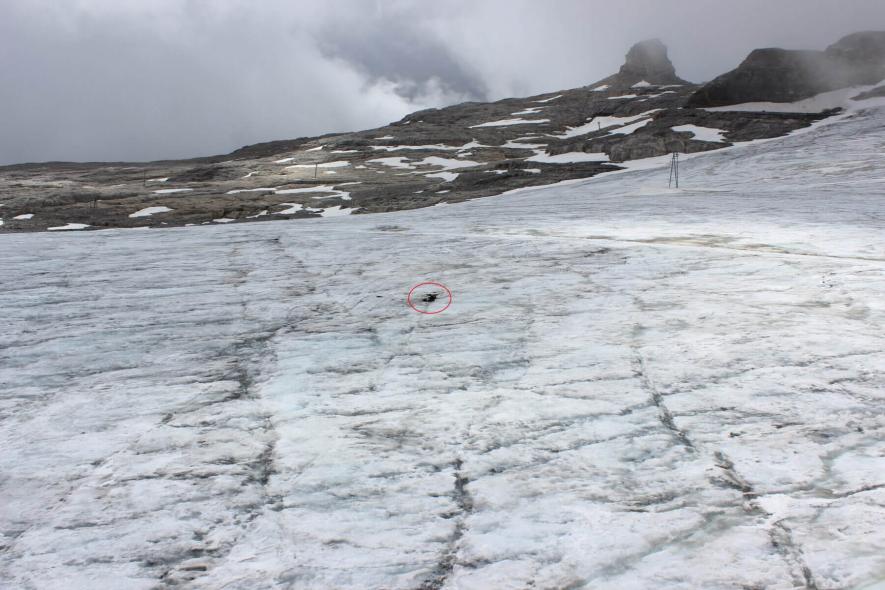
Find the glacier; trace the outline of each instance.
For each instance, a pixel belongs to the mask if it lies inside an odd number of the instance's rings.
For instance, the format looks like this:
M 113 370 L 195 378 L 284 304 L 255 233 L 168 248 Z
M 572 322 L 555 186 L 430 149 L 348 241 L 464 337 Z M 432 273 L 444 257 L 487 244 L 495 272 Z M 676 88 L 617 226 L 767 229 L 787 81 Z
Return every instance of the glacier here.
M 501 589 L 880 588 L 885 580 L 885 109 L 871 105 L 796 135 L 694 156 L 683 163 L 681 189 L 667 189 L 667 165 L 415 211 L 275 223 L 0 236 L 0 588 L 98 588 Z M 451 288 L 453 304 L 443 313 L 425 316 L 405 304 L 410 288 L 428 280 Z

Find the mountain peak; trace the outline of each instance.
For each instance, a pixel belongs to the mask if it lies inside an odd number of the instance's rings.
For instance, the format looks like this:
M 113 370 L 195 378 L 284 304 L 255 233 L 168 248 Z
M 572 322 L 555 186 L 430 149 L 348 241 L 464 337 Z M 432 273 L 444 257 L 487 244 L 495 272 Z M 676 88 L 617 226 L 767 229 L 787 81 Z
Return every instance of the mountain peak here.
M 618 73 L 599 82 L 601 83 L 624 87 L 628 87 L 643 81 L 656 85 L 679 84 L 688 84 L 688 82 L 679 78 L 676 74 L 675 68 L 669 58 L 666 45 L 659 39 L 648 39 L 634 44 L 626 54 L 625 61 Z

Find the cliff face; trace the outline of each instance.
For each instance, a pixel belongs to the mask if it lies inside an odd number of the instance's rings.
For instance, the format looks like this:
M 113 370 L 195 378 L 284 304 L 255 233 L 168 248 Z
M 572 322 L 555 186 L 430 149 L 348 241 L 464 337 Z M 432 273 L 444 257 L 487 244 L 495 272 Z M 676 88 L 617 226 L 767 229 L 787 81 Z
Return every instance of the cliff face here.
M 690 98 L 686 106 L 693 107 L 708 107 L 723 106 L 748 102 L 791 102 L 808 98 L 820 93 L 856 85 L 874 84 L 885 78 L 885 32 L 860 32 L 843 38 L 823 51 L 789 50 L 774 48 L 755 50 L 735 69 L 704 85 Z

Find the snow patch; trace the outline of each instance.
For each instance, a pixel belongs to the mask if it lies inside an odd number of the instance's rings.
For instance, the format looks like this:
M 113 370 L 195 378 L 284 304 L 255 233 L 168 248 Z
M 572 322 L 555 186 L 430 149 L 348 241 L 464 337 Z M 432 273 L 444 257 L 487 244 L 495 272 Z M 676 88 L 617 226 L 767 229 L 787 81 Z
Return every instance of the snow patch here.
M 317 186 L 289 189 L 276 190 L 275 194 L 287 195 L 294 194 L 301 194 L 321 192 L 324 193 L 332 193 L 328 196 L 320 197 L 321 198 L 332 198 L 337 197 L 343 200 L 352 200 L 349 192 L 338 190 L 332 185 L 321 185 Z M 347 184 L 355 184 L 353 183 L 344 183 Z
M 132 218 L 147 217 L 151 216 L 155 214 L 163 213 L 173 211 L 173 209 L 163 206 L 155 206 L 144 208 L 129 215 L 128 217 Z
M 298 168 L 311 169 L 316 167 L 319 168 L 334 168 L 347 167 L 351 165 L 349 161 L 334 161 L 330 162 L 311 164 L 298 164 L 285 167 L 288 168 Z
M 539 150 L 535 155 L 526 159 L 529 162 L 534 162 L 554 164 L 561 164 L 587 162 L 608 162 L 609 158 L 605 153 L 581 152 L 572 152 L 561 154 L 551 155 Z
M 727 132 L 720 129 L 696 126 L 697 125 L 683 125 L 672 127 L 672 130 L 676 132 L 689 132 L 693 134 L 695 139 L 701 141 L 721 143 L 726 141 L 725 140 L 722 135 Z
M 546 146 L 546 143 L 541 144 L 529 143 L 523 143 L 516 141 L 509 141 L 499 147 L 513 149 L 522 149 L 535 150 Z
M 290 207 L 284 210 L 275 212 L 273 213 L 276 215 L 293 214 L 304 209 L 304 205 L 297 203 L 281 203 L 278 205 Z
M 619 134 L 622 135 L 629 135 L 641 128 L 644 127 L 653 120 L 649 118 L 616 129 L 610 132 L 611 135 Z
M 798 101 L 785 103 L 765 102 L 755 102 L 702 109 L 711 112 L 763 112 L 786 113 L 817 113 L 829 109 L 849 106 L 850 98 L 861 92 L 876 87 L 872 86 L 860 86 L 842 89 L 819 94 L 810 98 Z
M 578 127 L 568 128 L 564 133 L 553 136 L 559 138 L 569 138 L 603 130 L 612 127 L 617 127 L 627 125 L 648 117 L 661 109 L 654 109 L 632 116 L 621 117 L 615 116 L 599 116 L 593 118 L 585 124 Z
M 162 189 L 153 191 L 154 194 L 172 194 L 177 193 L 190 192 L 194 190 L 191 188 L 177 188 L 175 189 Z
M 271 192 L 276 190 L 275 188 L 271 188 L 261 187 L 263 188 L 240 189 L 230 190 L 225 194 L 237 194 L 245 192 Z
M 517 116 L 522 115 L 532 115 L 537 114 L 546 107 L 531 107 L 524 110 L 511 113 L 511 115 Z
M 81 230 L 90 227 L 88 224 L 76 223 L 68 223 L 64 226 L 60 226 L 50 227 L 46 229 L 49 231 L 60 231 L 77 230 Z
M 517 118 L 515 119 L 508 119 L 489 122 L 471 126 L 470 128 L 494 127 L 529 124 L 540 124 L 549 122 L 549 119 L 527 119 Z
M 459 173 L 447 172 L 437 172 L 439 173 L 425 174 L 425 177 L 430 178 L 440 178 L 446 182 L 450 182 L 455 180 L 459 175 Z
M 350 215 L 356 208 L 344 208 L 341 206 L 335 206 L 331 207 L 322 209 L 320 215 L 323 217 L 333 217 L 345 215 Z

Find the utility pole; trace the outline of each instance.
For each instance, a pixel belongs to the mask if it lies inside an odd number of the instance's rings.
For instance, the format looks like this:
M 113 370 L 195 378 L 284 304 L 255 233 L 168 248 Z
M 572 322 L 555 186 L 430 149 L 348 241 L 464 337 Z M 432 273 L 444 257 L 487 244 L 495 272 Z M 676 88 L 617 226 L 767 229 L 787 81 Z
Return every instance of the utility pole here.
M 317 178 L 318 164 L 315 164 L 315 172 L 314 176 L 315 180 Z
M 673 188 L 674 180 L 675 182 L 675 188 L 679 188 L 679 161 L 678 152 L 673 152 L 671 160 L 670 173 L 670 178 L 668 186 L 669 188 Z

